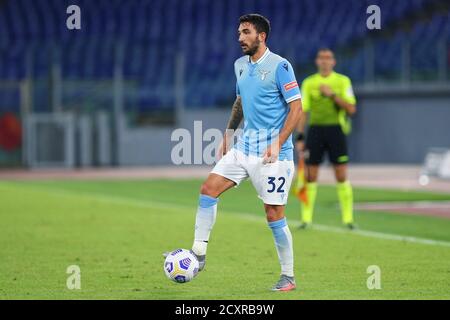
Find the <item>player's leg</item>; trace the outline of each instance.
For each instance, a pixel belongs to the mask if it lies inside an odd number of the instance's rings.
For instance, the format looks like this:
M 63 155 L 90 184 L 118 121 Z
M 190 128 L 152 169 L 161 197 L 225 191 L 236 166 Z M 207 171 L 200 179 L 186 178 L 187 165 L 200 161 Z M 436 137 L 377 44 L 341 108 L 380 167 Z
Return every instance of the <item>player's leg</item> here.
M 284 213 L 295 168 L 293 161 L 282 160 L 271 164 L 263 165 L 261 162 L 255 165 L 249 166 L 249 174 L 252 182 L 259 196 L 263 201 L 268 225 L 272 232 L 281 268 L 281 275 L 280 279 L 272 290 L 283 291 L 288 291 L 295 288 L 293 261 L 293 249 L 292 236 L 287 223 Z
M 352 229 L 356 226 L 354 225 L 353 210 L 353 192 L 351 184 L 347 178 L 347 164 L 334 165 L 335 176 L 337 183 L 337 193 L 339 200 L 341 211 L 342 217 L 342 221 L 348 228 Z
M 281 276 L 278 282 L 273 286 L 272 290 L 277 291 L 289 291 L 295 289 L 296 286 L 294 276 L 294 268 L 293 247 L 292 236 L 284 213 L 285 205 L 276 205 L 264 204 L 268 224 L 272 232 L 281 268 Z
M 301 221 L 302 222 L 300 228 L 305 228 L 312 223 L 313 218 L 313 214 L 316 200 L 318 186 L 317 182 L 319 171 L 319 165 L 315 164 L 306 164 L 306 171 L 305 169 L 306 177 L 306 188 L 307 202 L 302 202 L 301 205 L 302 212 Z
M 335 176 L 337 184 L 337 193 L 341 210 L 343 224 L 352 229 L 354 228 L 353 207 L 353 192 L 352 187 L 348 179 L 347 174 L 348 163 L 349 157 L 348 157 L 346 137 L 343 133 L 340 127 L 336 127 L 330 134 L 329 138 L 332 143 L 330 146 L 330 160 L 333 164 Z
M 209 196 L 210 197 L 217 198 L 223 193 L 232 187 L 236 186 L 236 182 L 233 181 L 225 177 L 215 173 L 211 172 L 208 176 L 206 180 L 202 184 L 200 190 L 200 194 Z
M 322 134 L 322 128 L 312 126 L 308 131 L 305 149 L 305 157 L 306 167 L 305 171 L 306 177 L 306 189 L 307 201 L 301 203 L 301 209 L 302 211 L 300 228 L 305 228 L 312 223 L 314 209 L 317 193 L 317 182 L 319 171 L 319 166 L 322 162 L 325 149 Z
M 191 250 L 197 258 L 199 262 L 199 272 L 205 267 L 207 246 L 211 231 L 215 223 L 217 211 L 218 196 L 235 185 L 237 183 L 217 174 L 211 173 L 201 186 L 198 206 L 196 216 L 194 239 L 194 242 Z M 163 255 L 165 257 L 170 253 L 166 251 Z
M 203 183 L 200 190 L 199 202 L 196 215 L 195 230 L 195 239 L 191 250 L 198 256 L 204 256 L 206 255 L 208 240 L 209 242 L 210 233 L 214 225 L 216 220 L 218 197 L 227 190 L 236 185 L 236 183 L 222 176 L 212 173 L 210 173 L 206 180 Z
M 218 197 L 227 190 L 238 184 L 243 180 L 247 178 L 247 172 L 239 163 L 236 150 L 232 149 L 219 161 L 202 185 L 200 189 L 200 193 L 199 202 L 196 215 L 194 242 L 193 243 L 192 250 L 199 260 L 200 264 L 200 271 L 204 268 L 206 253 L 211 231 L 216 221 Z

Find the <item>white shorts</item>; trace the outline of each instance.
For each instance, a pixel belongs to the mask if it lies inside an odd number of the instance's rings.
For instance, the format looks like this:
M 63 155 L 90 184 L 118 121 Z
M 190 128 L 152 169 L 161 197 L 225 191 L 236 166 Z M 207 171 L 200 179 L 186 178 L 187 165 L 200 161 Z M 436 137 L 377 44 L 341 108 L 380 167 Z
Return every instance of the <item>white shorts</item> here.
M 291 184 L 294 174 L 294 162 L 291 160 L 276 161 L 275 163 L 262 164 L 263 158 L 251 155 L 247 156 L 242 152 L 233 147 L 216 165 L 211 172 L 224 177 L 234 182 L 238 185 L 243 181 L 250 178 L 259 198 L 266 204 L 273 205 L 286 205 Z

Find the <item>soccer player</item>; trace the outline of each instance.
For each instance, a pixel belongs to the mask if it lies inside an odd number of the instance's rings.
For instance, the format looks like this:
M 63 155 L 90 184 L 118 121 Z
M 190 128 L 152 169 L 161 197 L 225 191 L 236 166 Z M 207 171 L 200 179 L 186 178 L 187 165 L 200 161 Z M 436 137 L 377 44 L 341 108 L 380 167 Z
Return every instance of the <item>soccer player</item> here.
M 316 58 L 318 72 L 306 78 L 302 84 L 302 99 L 305 116 L 301 118 L 297 127 L 298 135 L 296 145 L 299 155 L 304 151 L 306 166 L 306 187 L 307 201 L 302 202 L 302 221 L 301 228 L 305 228 L 312 223 L 313 212 L 317 191 L 317 181 L 319 170 L 319 166 L 322 162 L 324 154 L 328 153 L 329 159 L 333 166 L 337 185 L 337 190 L 342 216 L 342 221 L 349 229 L 354 229 L 353 208 L 353 198 L 352 187 L 347 178 L 347 164 L 349 160 L 347 148 L 346 136 L 350 131 L 350 123 L 348 117 L 356 112 L 356 101 L 349 78 L 333 71 L 336 61 L 333 53 L 329 48 L 319 49 Z M 307 118 L 309 118 L 309 126 L 306 139 L 306 147 L 304 143 L 304 131 Z
M 204 269 L 208 242 L 216 217 L 218 198 L 223 192 L 239 184 L 249 177 L 263 202 L 268 225 L 272 231 L 281 269 L 281 277 L 271 290 L 286 291 L 295 289 L 293 247 L 291 234 L 284 213 L 290 187 L 294 173 L 292 133 L 300 119 L 302 112 L 300 91 L 291 65 L 287 60 L 272 52 L 265 46 L 270 32 L 270 22 L 264 17 L 257 14 L 249 14 L 240 17 L 238 32 L 240 45 L 245 55 L 235 61 L 234 68 L 236 79 L 236 97 L 223 141 L 219 149 L 220 159 L 201 187 L 195 226 L 195 238 L 192 248 L 200 263 L 200 270 Z M 243 134 L 239 136 L 237 144 L 230 148 L 229 130 L 236 130 L 244 118 Z

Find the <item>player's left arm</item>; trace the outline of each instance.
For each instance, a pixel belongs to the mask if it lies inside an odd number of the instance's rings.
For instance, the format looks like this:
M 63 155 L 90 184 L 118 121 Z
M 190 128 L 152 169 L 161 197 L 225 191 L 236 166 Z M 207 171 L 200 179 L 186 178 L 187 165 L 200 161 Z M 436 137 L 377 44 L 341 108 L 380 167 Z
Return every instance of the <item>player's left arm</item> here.
M 300 120 L 303 115 L 302 108 L 302 103 L 300 98 L 289 103 L 290 110 L 283 126 L 278 137 L 274 143 L 268 147 L 263 156 L 263 163 L 272 163 L 277 161 L 279 153 L 283 144 L 284 144 L 293 132 L 297 126 Z
M 290 110 L 286 119 L 283 127 L 280 132 L 279 137 L 279 144 L 280 148 L 287 140 L 296 128 L 299 122 L 303 115 L 302 108 L 302 102 L 300 98 L 289 103 Z
M 278 65 L 276 73 L 276 79 L 277 85 L 284 99 L 289 104 L 289 112 L 282 128 L 279 133 L 278 138 L 265 152 L 263 158 L 263 163 L 274 162 L 278 159 L 279 152 L 282 146 L 292 134 L 303 114 L 300 90 L 294 74 L 293 69 L 289 62 L 283 61 Z
M 332 99 L 335 104 L 346 111 L 348 115 L 352 115 L 356 113 L 356 99 L 353 90 L 351 82 L 349 78 L 344 78 L 344 83 L 342 95 L 337 95 L 337 93 L 332 90 L 329 86 L 325 85 L 320 85 L 320 90 L 322 94 Z

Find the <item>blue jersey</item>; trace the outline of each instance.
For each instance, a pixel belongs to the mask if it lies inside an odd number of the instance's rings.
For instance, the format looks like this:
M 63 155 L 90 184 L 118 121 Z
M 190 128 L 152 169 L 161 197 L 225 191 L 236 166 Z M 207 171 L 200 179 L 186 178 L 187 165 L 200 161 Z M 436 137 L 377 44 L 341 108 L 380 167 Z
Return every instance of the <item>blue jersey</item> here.
M 251 155 L 262 156 L 267 147 L 277 138 L 280 132 L 283 127 L 289 111 L 289 107 L 288 103 L 301 98 L 300 92 L 292 66 L 287 60 L 273 53 L 266 49 L 265 53 L 256 63 L 252 63 L 249 56 L 244 56 L 236 60 L 234 67 L 237 80 L 236 87 L 236 95 L 241 97 L 244 119 L 244 132 L 239 138 L 236 148 L 247 155 Z M 293 160 L 293 149 L 292 136 L 290 136 L 282 146 L 280 150 L 279 160 Z

